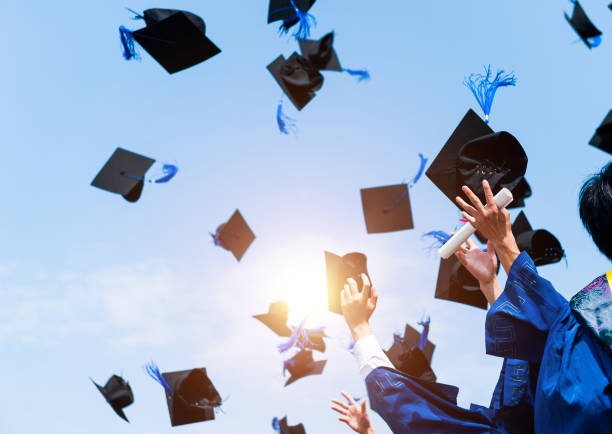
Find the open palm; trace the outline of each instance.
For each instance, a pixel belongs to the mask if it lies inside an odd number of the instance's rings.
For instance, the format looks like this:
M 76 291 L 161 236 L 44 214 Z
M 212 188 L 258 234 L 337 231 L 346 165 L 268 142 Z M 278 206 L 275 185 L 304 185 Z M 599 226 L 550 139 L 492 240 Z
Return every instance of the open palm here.
M 359 405 L 354 399 L 344 392 L 341 392 L 342 396 L 348 401 L 348 405 L 337 399 L 333 399 L 332 402 L 338 407 L 330 407 L 343 416 L 338 419 L 345 423 L 354 431 L 361 434 L 364 434 L 373 432 L 371 426 L 368 414 L 366 408 L 366 403 L 365 398 Z
M 456 253 L 456 257 L 467 270 L 480 282 L 484 284 L 487 284 L 491 282 L 496 278 L 498 261 L 494 250 L 492 242 L 489 241 L 487 245 L 487 251 L 483 251 L 477 247 L 471 238 L 467 240 L 468 248 L 462 247 Z

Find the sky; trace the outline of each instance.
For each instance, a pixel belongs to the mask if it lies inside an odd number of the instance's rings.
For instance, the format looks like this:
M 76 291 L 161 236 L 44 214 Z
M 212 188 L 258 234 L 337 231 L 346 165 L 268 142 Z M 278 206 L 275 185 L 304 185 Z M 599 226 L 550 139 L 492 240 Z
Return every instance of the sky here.
M 367 254 L 369 272 L 381 298 L 371 321 L 374 333 L 385 349 L 408 322 L 413 326 L 425 315 L 431 315 L 430 339 L 436 346 L 432 366 L 440 382 L 459 386 L 459 403 L 488 405 L 502 361 L 484 354 L 484 310 L 434 299 L 439 260 L 420 236 L 433 229 L 453 230 L 458 210 L 425 176 L 410 192 L 415 228 L 407 231 L 367 235 L 358 190 L 410 180 L 418 169 L 420 152 L 432 161 L 469 107 L 482 114 L 462 79 L 488 65 L 516 73 L 517 87 L 500 89 L 493 105 L 490 127 L 514 133 L 530 158 L 526 176 L 534 192 L 524 210 L 534 228 L 545 228 L 561 239 L 568 261 L 538 269 L 567 298 L 610 268 L 579 223 L 577 196 L 583 181 L 611 158 L 587 143 L 609 108 L 609 72 L 612 67 L 612 14 L 602 1 L 585 0 L 580 3 L 604 34 L 602 44 L 589 52 L 562 16 L 572 5 L 565 1 L 368 2 L 361 0 L 319 0 L 311 10 L 318 23 L 311 36 L 317 38 L 334 29 L 336 50 L 344 67 L 370 70 L 371 80 L 362 84 L 346 74 L 325 71 L 323 88 L 301 113 L 287 105 L 287 114 L 299 122 L 296 136 L 280 135 L 274 118 L 281 91 L 265 67 L 281 53 L 288 57 L 298 46 L 292 38 L 278 37 L 276 24 L 266 25 L 268 1 L 172 1 L 156 4 L 144 1 L 4 0 L 4 66 L 1 70 L 0 136 L 5 160 L 2 193 L 0 268 L 0 370 L 5 391 L 0 397 L 1 433 L 269 433 L 272 418 L 287 415 L 290 424 L 303 422 L 308 433 L 348 432 L 328 405 L 343 390 L 356 397 L 367 394 L 357 366 L 347 348 L 349 333 L 340 316 L 326 312 L 325 250 L 340 254 L 357 251 Z M 117 27 L 139 28 L 125 7 L 140 11 L 154 6 L 187 10 L 204 17 L 207 35 L 223 53 L 188 70 L 170 76 L 142 49 L 140 61 L 124 62 Z M 290 323 L 296 324 L 310 311 L 309 326 L 328 326 L 328 351 L 314 358 L 328 361 L 323 375 L 303 378 L 285 389 L 278 337 L 251 316 L 266 312 L 270 303 L 284 298 L 290 305 Z M 151 359 L 165 372 L 204 366 L 225 402 L 217 420 L 171 429 L 163 389 L 141 369 Z M 179 166 L 179 174 L 168 184 L 147 186 L 135 205 L 89 184 L 118 146 Z M 229 252 L 213 246 L 209 233 L 239 209 L 257 237 L 239 264 Z M 88 378 L 102 384 L 114 373 L 126 377 L 134 391 L 135 403 L 125 409 L 130 425 L 114 415 Z M 371 416 L 378 433 L 390 432 L 378 415 Z

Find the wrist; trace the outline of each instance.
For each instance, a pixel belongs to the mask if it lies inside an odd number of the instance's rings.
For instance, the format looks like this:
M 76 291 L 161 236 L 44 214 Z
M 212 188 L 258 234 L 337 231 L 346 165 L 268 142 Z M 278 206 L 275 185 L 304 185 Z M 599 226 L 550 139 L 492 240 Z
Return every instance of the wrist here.
M 372 334 L 368 321 L 351 325 L 349 328 L 354 342 L 356 342 L 363 338 Z

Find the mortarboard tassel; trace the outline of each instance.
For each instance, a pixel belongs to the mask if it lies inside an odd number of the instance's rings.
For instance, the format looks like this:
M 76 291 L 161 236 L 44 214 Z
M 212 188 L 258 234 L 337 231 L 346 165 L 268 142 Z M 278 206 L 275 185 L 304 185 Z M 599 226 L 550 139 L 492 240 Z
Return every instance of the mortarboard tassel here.
M 144 365 L 145 372 L 152 378 L 157 382 L 164 387 L 167 396 L 172 396 L 173 392 L 172 390 L 161 373 L 157 365 L 152 361 Z
M 352 76 L 356 77 L 358 82 L 370 80 L 371 76 L 367 70 L 356 70 L 345 68 L 343 68 L 343 72 L 345 72 Z
M 168 182 L 177 174 L 178 170 L 178 166 L 169 164 L 164 164 L 162 168 L 162 171 L 164 175 L 160 178 L 157 179 L 153 182 L 158 183 L 166 183 Z
M 122 44 L 123 50 L 123 55 L 124 59 L 128 61 L 134 59 L 138 59 L 139 57 L 136 51 L 134 38 L 133 37 L 133 32 L 123 26 L 119 26 L 120 39 Z
M 451 237 L 447 232 L 437 230 L 439 231 L 431 231 L 422 235 L 422 239 L 429 238 L 434 239 L 428 250 L 430 251 L 436 248 L 442 247 Z
M 295 346 L 303 350 L 310 345 L 313 345 L 308 336 L 308 332 L 313 333 L 324 331 L 325 327 L 321 327 L 316 329 L 305 329 L 304 324 L 310 315 L 309 313 L 304 319 L 293 331 L 288 340 L 284 343 L 278 345 L 278 349 L 281 354 L 289 350 Z
M 408 189 L 411 189 L 418 181 L 422 175 L 426 166 L 428 160 L 422 155 L 424 154 L 419 153 L 420 165 L 416 175 L 413 179 L 408 186 Z M 393 204 L 383 210 L 384 214 L 391 212 L 397 205 L 409 192 L 405 191 L 395 200 Z
M 289 367 L 295 367 L 295 360 L 292 360 L 288 359 L 290 360 L 285 360 L 283 363 L 283 376 L 285 375 L 286 371 Z
M 430 318 L 429 316 L 424 320 L 417 323 L 422 326 L 423 330 L 420 336 L 419 349 L 422 351 L 424 351 L 427 341 L 429 330 L 430 322 Z
M 316 20 L 314 16 L 306 12 L 302 11 L 295 5 L 294 0 L 290 0 L 291 4 L 295 11 L 295 15 L 284 20 L 279 29 L 279 33 L 284 34 L 288 33 L 289 29 L 297 22 L 298 24 L 298 28 L 293 35 L 296 40 L 304 40 L 309 38 L 311 27 L 316 27 Z
M 471 91 L 475 97 L 484 113 L 485 117 L 485 122 L 488 123 L 493 100 L 495 96 L 497 89 L 501 87 L 516 86 L 516 78 L 513 72 L 509 73 L 505 73 L 502 69 L 496 73 L 494 79 L 490 65 L 485 68 L 485 74 L 481 74 L 475 73 L 464 79 L 464 83 Z
M 295 134 L 297 127 L 296 121 L 292 118 L 286 115 L 283 110 L 283 105 L 284 99 L 282 96 L 277 107 L 277 112 L 276 117 L 279 130 L 282 134 L 288 135 L 291 133 Z
M 276 417 L 274 417 L 272 421 L 272 425 L 273 429 L 279 433 L 281 433 L 280 424 L 280 420 Z

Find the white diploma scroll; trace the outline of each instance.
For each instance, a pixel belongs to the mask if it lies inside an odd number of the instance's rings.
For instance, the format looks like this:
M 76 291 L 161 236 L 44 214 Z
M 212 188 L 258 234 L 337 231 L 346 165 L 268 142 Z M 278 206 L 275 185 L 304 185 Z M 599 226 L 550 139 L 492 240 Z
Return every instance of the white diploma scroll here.
M 470 236 L 474 234 L 477 230 L 468 222 L 450 238 L 438 251 L 439 255 L 444 259 L 447 259 L 455 253 L 460 247 L 464 243 L 468 240 Z M 494 198 L 497 207 L 501 209 L 507 207 L 512 202 L 513 198 L 511 191 L 506 188 L 504 188 L 496 194 Z

